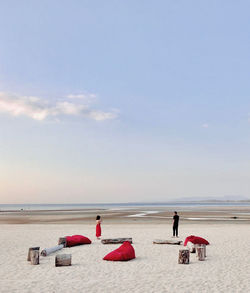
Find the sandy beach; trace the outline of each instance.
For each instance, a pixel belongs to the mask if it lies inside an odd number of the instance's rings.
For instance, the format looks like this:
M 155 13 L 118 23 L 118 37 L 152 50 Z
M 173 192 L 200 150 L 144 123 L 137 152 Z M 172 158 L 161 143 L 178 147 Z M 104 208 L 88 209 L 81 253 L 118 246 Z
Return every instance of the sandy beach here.
M 0 263 L 0 284 L 1 292 L 248 292 L 250 288 L 250 265 L 249 260 L 250 246 L 249 221 L 214 221 L 181 221 L 179 231 L 181 241 L 191 234 L 206 238 L 212 244 L 207 247 L 207 257 L 205 261 L 198 261 L 194 253 L 190 255 L 190 265 L 178 265 L 178 251 L 183 246 L 173 245 L 158 245 L 151 243 L 155 239 L 171 239 L 172 234 L 171 220 L 159 218 L 135 217 L 127 217 L 131 212 L 126 211 L 127 215 L 122 217 L 119 222 L 115 217 L 104 216 L 104 221 L 102 226 L 103 232 L 102 238 L 125 237 L 132 237 L 136 255 L 136 259 L 128 262 L 108 262 L 101 260 L 105 255 L 120 245 L 104 245 L 99 241 L 95 239 L 95 223 L 86 216 L 86 220 L 81 223 L 71 223 L 65 224 L 66 220 L 62 223 L 32 224 L 1 224 L 0 248 L 2 252 Z M 42 249 L 56 245 L 59 237 L 81 233 L 93 240 L 93 244 L 67 248 L 46 257 L 40 256 L 40 265 L 33 266 L 26 260 L 28 248 L 34 246 L 38 246 Z M 55 254 L 68 253 L 72 254 L 72 267 L 55 267 Z M 51 212 L 50 218 L 53 223 L 57 216 L 55 212 Z M 9 220 L 15 218 L 15 215 L 10 213 Z M 91 215 L 97 211 L 88 211 Z M 138 214 L 136 209 L 132 214 Z M 199 217 L 193 212 L 193 217 Z M 63 213 L 58 212 L 61 218 Z M 149 212 L 148 216 L 153 216 Z M 228 216 L 228 210 L 225 214 Z

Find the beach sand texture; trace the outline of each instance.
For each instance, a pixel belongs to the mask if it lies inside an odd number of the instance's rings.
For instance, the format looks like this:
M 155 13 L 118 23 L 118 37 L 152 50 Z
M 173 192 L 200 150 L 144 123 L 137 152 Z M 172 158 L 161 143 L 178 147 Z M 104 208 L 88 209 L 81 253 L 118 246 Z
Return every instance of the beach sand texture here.
M 106 262 L 101 259 L 111 250 L 116 249 L 120 245 L 104 245 L 99 241 L 95 240 L 95 224 L 59 225 L 52 224 L 44 225 L 1 225 L 0 244 L 1 255 L 0 262 L 0 292 L 7 292 L 123 292 L 235 292 L 250 292 L 250 239 L 249 224 L 229 224 L 221 223 L 209 225 L 202 223 L 180 226 L 180 239 L 184 240 L 186 236 L 193 234 L 204 237 L 212 243 L 207 248 L 207 257 L 205 261 L 197 261 L 195 254 L 190 254 L 190 265 L 184 265 L 178 264 L 178 251 L 183 246 L 167 245 L 156 245 L 152 244 L 153 239 L 171 238 L 171 224 L 131 224 L 110 225 L 103 223 L 103 238 L 120 237 L 132 237 L 136 254 L 136 259 L 128 262 Z M 40 256 L 40 265 L 33 266 L 26 260 L 29 247 L 36 246 L 44 248 L 56 245 L 59 237 L 74 234 L 82 234 L 93 240 L 93 244 L 70 248 L 66 248 L 56 253 L 46 257 Z M 55 267 L 55 254 L 68 253 L 72 254 L 72 267 Z

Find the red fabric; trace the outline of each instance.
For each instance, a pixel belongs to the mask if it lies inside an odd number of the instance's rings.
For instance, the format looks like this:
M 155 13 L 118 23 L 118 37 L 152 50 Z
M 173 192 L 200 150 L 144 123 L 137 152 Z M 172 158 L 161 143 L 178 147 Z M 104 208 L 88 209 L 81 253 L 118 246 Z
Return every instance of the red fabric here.
M 189 236 L 185 239 L 184 246 L 186 246 L 189 241 L 193 243 L 194 244 L 202 244 L 209 245 L 209 242 L 205 239 L 204 238 L 192 235 L 190 236 Z
M 100 237 L 101 235 L 101 226 L 99 222 L 96 226 L 96 237 Z
M 127 261 L 135 258 L 135 251 L 132 245 L 127 241 L 125 241 L 119 248 L 111 252 L 104 257 L 103 260 L 114 261 Z
M 66 246 L 69 247 L 75 246 L 78 245 L 87 244 L 91 244 L 91 240 L 88 238 L 84 236 L 80 235 L 74 235 L 72 236 L 67 236 L 66 239 Z

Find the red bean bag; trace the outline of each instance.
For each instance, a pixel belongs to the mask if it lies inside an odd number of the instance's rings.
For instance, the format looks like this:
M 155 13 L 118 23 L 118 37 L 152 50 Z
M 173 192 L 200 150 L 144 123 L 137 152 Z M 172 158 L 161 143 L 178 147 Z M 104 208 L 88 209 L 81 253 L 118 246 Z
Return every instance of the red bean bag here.
M 135 258 L 135 251 L 132 245 L 127 241 L 125 241 L 119 248 L 111 252 L 104 257 L 103 260 L 112 261 L 127 261 Z
M 193 243 L 194 244 L 202 244 L 209 245 L 209 242 L 205 239 L 204 238 L 192 235 L 190 236 L 189 236 L 185 239 L 184 246 L 186 246 L 189 241 Z
M 88 238 L 84 236 L 80 235 L 74 235 L 72 236 L 67 236 L 66 239 L 66 246 L 69 247 L 85 244 L 91 244 L 91 240 Z

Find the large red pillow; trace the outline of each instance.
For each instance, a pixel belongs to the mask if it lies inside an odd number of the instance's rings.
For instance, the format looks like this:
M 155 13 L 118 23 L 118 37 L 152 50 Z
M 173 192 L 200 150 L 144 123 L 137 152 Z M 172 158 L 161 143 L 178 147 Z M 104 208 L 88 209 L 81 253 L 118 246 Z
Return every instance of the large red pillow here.
M 103 260 L 112 261 L 127 261 L 135 258 L 135 251 L 132 245 L 127 241 L 125 241 L 119 248 L 111 252 L 104 257 Z
M 88 238 L 84 236 L 80 235 L 74 235 L 72 236 L 67 236 L 66 239 L 66 246 L 69 247 L 75 246 L 78 245 L 87 244 L 91 244 L 91 240 Z
M 202 244 L 209 245 L 209 242 L 205 239 L 204 238 L 192 235 L 190 236 L 189 236 L 185 239 L 184 246 L 186 246 L 189 241 L 193 243 L 194 244 Z

